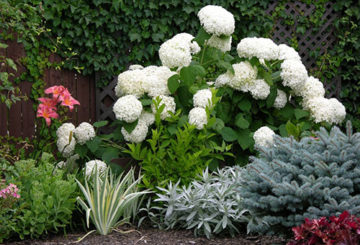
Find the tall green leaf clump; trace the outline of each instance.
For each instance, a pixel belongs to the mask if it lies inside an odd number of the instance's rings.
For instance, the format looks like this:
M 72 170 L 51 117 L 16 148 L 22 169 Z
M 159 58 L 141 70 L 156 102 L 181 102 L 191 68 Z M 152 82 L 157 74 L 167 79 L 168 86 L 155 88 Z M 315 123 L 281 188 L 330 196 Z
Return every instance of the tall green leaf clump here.
M 244 208 L 249 210 L 253 217 L 247 226 L 250 232 L 277 234 L 284 232 L 291 227 L 301 224 L 305 218 L 318 218 L 324 216 L 338 215 L 346 210 L 353 214 L 360 214 L 360 133 L 353 134 L 351 123 L 347 122 L 347 132 L 343 133 L 338 127 L 333 127 L 329 133 L 323 127 L 316 133 L 317 137 L 306 137 L 298 142 L 292 138 L 283 138 L 279 136 L 274 136 L 274 143 L 270 148 L 260 147 L 260 156 L 252 158 L 252 163 L 248 165 L 243 174 L 242 173 L 240 192 L 243 198 Z

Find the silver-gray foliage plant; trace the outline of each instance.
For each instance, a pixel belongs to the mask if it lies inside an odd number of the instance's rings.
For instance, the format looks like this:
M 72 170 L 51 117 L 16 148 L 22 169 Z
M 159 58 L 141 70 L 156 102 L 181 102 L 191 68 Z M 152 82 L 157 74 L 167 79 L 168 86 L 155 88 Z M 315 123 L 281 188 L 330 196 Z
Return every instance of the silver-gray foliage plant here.
M 346 210 L 353 214 L 360 214 L 360 133 L 352 133 L 351 123 L 348 121 L 346 135 L 337 127 L 333 127 L 329 134 L 323 127 L 316 133 L 317 137 L 305 137 L 298 142 L 292 138 L 283 138 L 275 135 L 273 147 L 268 148 L 260 147 L 260 157 L 253 157 L 251 162 L 241 174 L 239 191 L 241 195 L 244 208 L 248 209 L 253 217 L 263 222 L 248 221 L 248 231 L 253 232 L 273 234 L 285 233 L 292 227 L 302 224 L 305 218 L 315 219 L 324 216 L 338 215 Z
M 237 190 L 241 171 L 240 167 L 229 167 L 219 170 L 211 175 L 206 168 L 199 181 L 194 181 L 187 187 L 178 187 L 179 182 L 175 184 L 170 183 L 166 189 L 159 188 L 164 194 L 157 194 L 156 202 L 160 202 L 162 206 L 150 207 L 150 201 L 145 209 L 150 219 L 155 226 L 162 229 L 172 229 L 177 227 L 189 229 L 194 229 L 194 235 L 205 235 L 209 238 L 213 235 L 227 230 L 233 236 L 238 230 L 236 225 L 241 222 L 247 222 L 246 211 L 242 207 L 240 194 Z

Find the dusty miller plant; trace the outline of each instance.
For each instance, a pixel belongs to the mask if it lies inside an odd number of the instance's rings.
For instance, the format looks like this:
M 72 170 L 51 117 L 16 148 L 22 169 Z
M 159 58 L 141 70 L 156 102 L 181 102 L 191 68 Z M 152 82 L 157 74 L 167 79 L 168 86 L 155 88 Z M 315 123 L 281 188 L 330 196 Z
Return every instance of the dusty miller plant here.
M 199 181 L 194 181 L 187 187 L 184 186 L 180 187 L 178 182 L 174 184 L 170 182 L 167 188 L 159 188 L 163 194 L 157 194 L 155 201 L 163 205 L 154 206 L 150 207 L 150 200 L 143 210 L 147 211 L 147 216 L 140 219 L 139 225 L 146 217 L 150 219 L 153 225 L 161 229 L 172 229 L 177 227 L 189 229 L 193 229 L 195 235 L 204 235 L 208 238 L 221 232 L 227 232 L 233 236 L 238 232 L 237 225 L 242 222 L 246 222 L 246 216 L 247 210 L 243 209 L 240 195 L 237 190 L 241 168 L 237 167 L 229 167 L 217 171 L 209 175 L 208 169 L 204 170 Z

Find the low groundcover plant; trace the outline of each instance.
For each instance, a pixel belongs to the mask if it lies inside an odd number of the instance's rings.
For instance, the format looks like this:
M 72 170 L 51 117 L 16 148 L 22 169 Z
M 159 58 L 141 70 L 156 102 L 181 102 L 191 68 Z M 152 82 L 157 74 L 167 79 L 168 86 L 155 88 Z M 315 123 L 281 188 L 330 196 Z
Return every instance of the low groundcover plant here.
M 323 244 L 330 245 L 335 244 L 352 245 L 356 245 L 360 243 L 360 218 L 350 214 L 345 210 L 339 217 L 333 216 L 329 218 L 323 217 L 316 219 L 311 220 L 309 219 L 305 219 L 305 223 L 299 226 L 291 228 L 294 232 L 295 240 L 291 241 L 286 245 L 308 245 Z

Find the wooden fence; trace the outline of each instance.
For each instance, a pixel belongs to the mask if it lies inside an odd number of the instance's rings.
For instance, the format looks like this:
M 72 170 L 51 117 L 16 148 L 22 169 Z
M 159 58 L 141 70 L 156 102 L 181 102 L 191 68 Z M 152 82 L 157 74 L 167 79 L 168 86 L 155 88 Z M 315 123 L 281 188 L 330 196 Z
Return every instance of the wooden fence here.
M 46 84 L 46 88 L 55 85 L 62 85 L 68 88 L 73 97 L 77 99 L 81 104 L 68 115 L 71 117 L 71 121 L 76 125 L 84 121 L 91 122 L 95 122 L 95 82 L 94 76 L 82 76 L 73 71 L 63 70 L 47 69 L 43 78 Z M 35 126 L 36 114 L 31 100 L 21 101 L 16 103 L 8 110 L 6 106 L 2 103 L 0 103 L 0 135 L 8 135 L 18 137 L 31 137 L 35 131 Z M 7 49 L 4 48 L 6 57 L 13 59 L 18 65 L 18 70 L 15 74 L 16 76 L 20 74 L 26 69 L 20 65 L 19 59 L 25 56 L 25 51 L 22 45 L 14 41 L 6 43 L 9 45 Z M 24 95 L 29 96 L 31 92 L 32 83 L 24 81 L 20 83 L 19 87 Z M 60 61 L 60 58 L 54 55 L 50 55 L 50 62 Z

